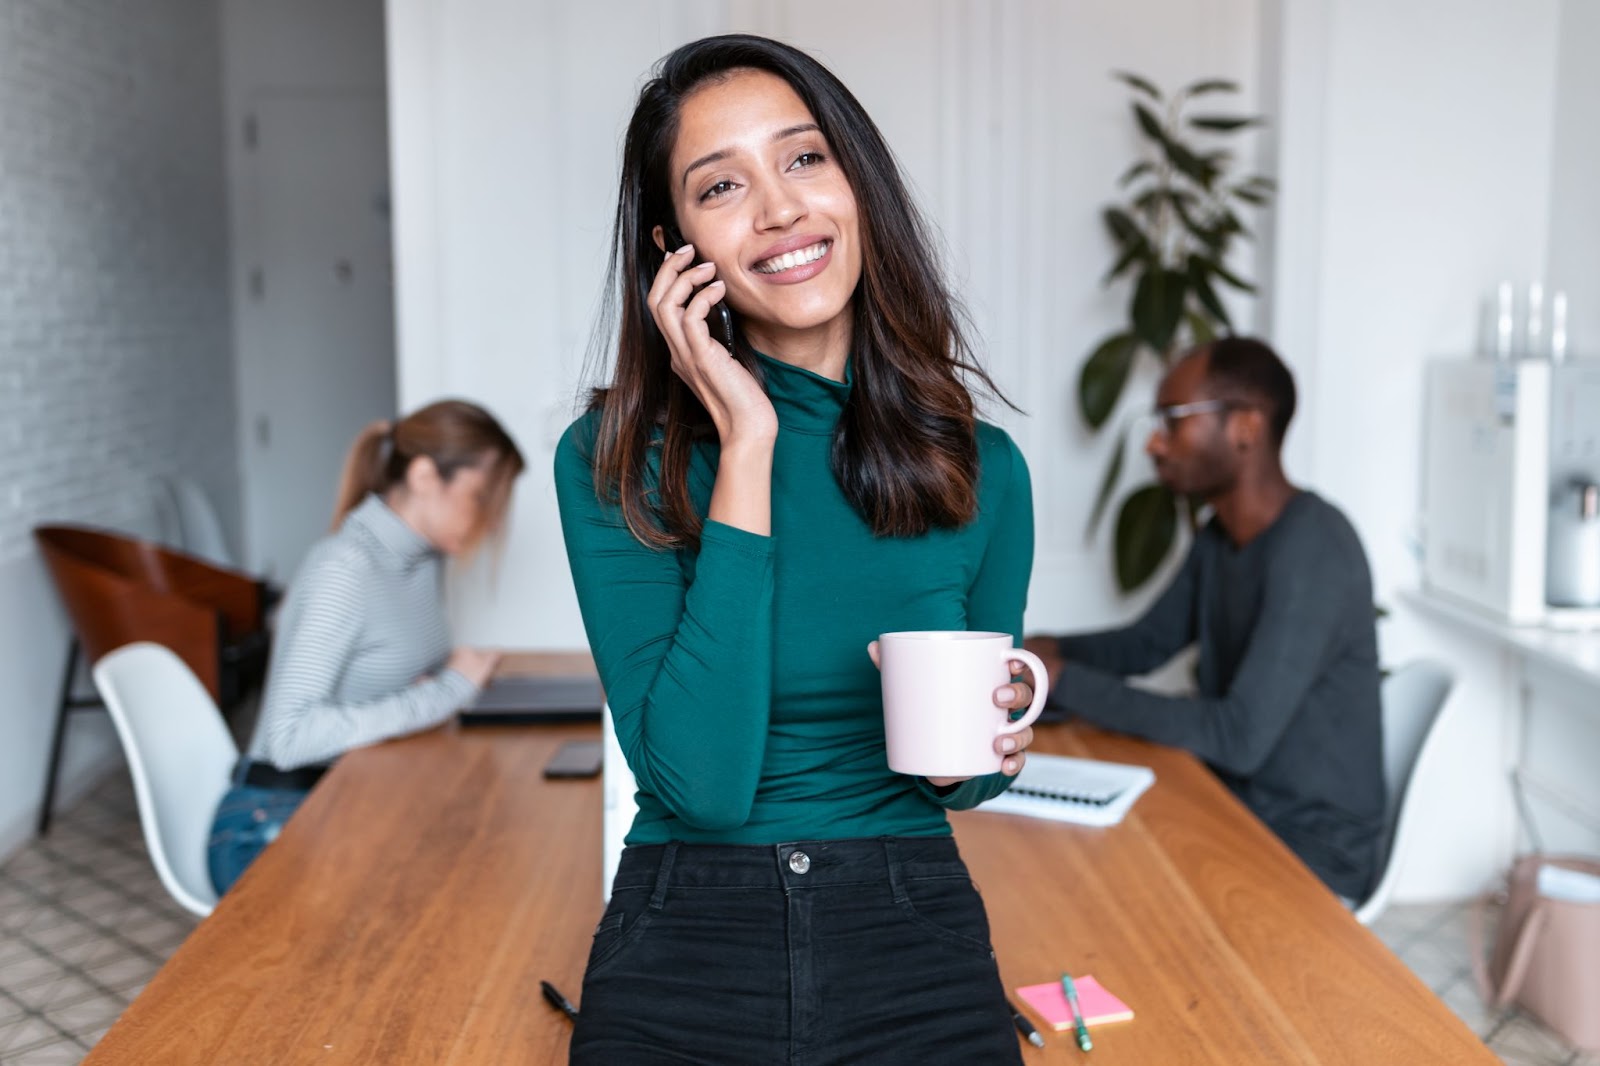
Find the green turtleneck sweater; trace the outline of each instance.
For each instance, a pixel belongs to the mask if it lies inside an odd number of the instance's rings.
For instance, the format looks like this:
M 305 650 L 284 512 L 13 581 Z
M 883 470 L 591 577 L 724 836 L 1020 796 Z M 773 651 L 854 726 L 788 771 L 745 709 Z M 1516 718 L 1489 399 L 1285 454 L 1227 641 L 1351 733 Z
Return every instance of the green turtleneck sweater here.
M 988 630 L 1020 635 L 1033 549 L 1032 495 L 1025 461 L 1004 431 L 979 422 L 978 512 L 966 526 L 910 538 L 877 537 L 844 496 L 830 470 L 832 433 L 850 391 L 850 374 L 840 383 L 762 356 L 765 385 L 780 421 L 773 462 L 770 537 L 707 520 L 698 552 L 652 550 L 629 534 L 618 506 L 597 499 L 591 466 L 599 415 L 592 410 L 569 428 L 556 451 L 555 476 L 565 540 L 582 615 L 623 752 L 638 781 L 639 812 L 626 841 L 766 844 L 797 840 L 949 834 L 944 808 L 967 809 L 1003 791 L 1009 780 L 998 774 L 975 778 L 941 796 L 926 781 L 894 773 L 886 762 L 879 675 L 866 648 L 880 633 L 907 630 Z M 691 494 L 702 517 L 708 508 L 719 451 L 713 440 L 696 447 L 690 474 Z

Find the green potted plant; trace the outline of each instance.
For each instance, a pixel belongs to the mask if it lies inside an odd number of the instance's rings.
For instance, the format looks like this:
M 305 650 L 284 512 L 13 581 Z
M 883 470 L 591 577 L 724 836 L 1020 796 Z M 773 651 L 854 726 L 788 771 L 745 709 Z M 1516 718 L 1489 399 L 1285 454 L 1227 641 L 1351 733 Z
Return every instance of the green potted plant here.
M 1092 432 L 1104 430 L 1118 406 L 1138 360 L 1153 357 L 1165 368 L 1186 348 L 1232 331 L 1232 321 L 1219 293 L 1222 286 L 1253 294 L 1256 286 L 1227 267 L 1227 257 L 1236 240 L 1252 237 L 1239 212 L 1269 205 L 1276 185 L 1261 174 L 1238 178 L 1239 159 L 1226 145 L 1231 138 L 1263 123 L 1261 117 L 1201 112 L 1191 106 L 1204 98 L 1238 92 L 1237 84 L 1223 79 L 1200 80 L 1167 97 L 1153 82 L 1129 72 L 1113 74 L 1133 89 L 1132 114 L 1141 138 L 1142 156 L 1117 182 L 1127 192 L 1125 201 L 1104 208 L 1102 216 L 1116 256 L 1102 284 L 1132 284 L 1125 326 L 1098 343 L 1081 368 L 1077 393 L 1079 411 Z M 1177 542 L 1180 517 L 1194 521 L 1195 505 L 1154 482 L 1137 485 L 1122 498 L 1116 515 L 1113 555 L 1117 583 L 1124 594 L 1138 588 L 1152 576 Z M 1087 532 L 1092 537 L 1118 490 L 1129 444 L 1129 426 L 1122 425 L 1097 493 Z

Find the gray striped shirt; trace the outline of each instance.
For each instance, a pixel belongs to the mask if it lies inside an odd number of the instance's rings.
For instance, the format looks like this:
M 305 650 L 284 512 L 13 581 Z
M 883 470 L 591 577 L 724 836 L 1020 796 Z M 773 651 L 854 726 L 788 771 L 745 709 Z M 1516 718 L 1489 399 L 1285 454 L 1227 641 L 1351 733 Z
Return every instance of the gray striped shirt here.
M 250 746 L 250 757 L 286 769 L 326 762 L 350 749 L 436 725 L 476 698 L 478 688 L 458 671 L 442 669 L 452 649 L 442 599 L 442 556 L 377 496 L 369 496 L 348 515 L 337 531 L 316 543 L 290 586 L 278 622 L 261 715 Z

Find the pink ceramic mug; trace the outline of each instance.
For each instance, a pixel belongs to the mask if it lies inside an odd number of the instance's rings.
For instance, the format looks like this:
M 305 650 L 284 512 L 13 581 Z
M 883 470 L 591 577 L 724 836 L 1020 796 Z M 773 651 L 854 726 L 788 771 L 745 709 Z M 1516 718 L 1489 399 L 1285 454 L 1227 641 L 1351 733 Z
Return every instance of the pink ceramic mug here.
M 1020 732 L 1040 716 L 1048 692 L 1048 678 L 1043 663 L 1032 653 L 1014 646 L 1010 633 L 955 631 L 889 632 L 878 637 L 888 763 L 893 771 L 917 776 L 970 777 L 1000 772 L 1004 756 L 995 750 L 996 737 Z M 1015 721 L 993 701 L 996 689 L 1011 682 L 1009 660 L 1027 663 L 1034 675 L 1035 693 L 1025 716 Z

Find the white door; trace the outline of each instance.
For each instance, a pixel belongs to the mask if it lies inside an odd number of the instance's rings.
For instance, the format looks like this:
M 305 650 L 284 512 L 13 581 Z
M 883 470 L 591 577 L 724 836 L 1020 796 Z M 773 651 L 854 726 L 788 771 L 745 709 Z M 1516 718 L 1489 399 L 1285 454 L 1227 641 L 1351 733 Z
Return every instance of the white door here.
M 246 125 L 247 145 L 241 176 L 241 262 L 245 265 L 244 290 L 238 302 L 246 541 L 250 568 L 287 580 L 312 542 L 328 529 L 345 451 L 363 424 L 394 415 L 396 400 L 386 103 L 377 93 L 319 92 L 257 97 Z

